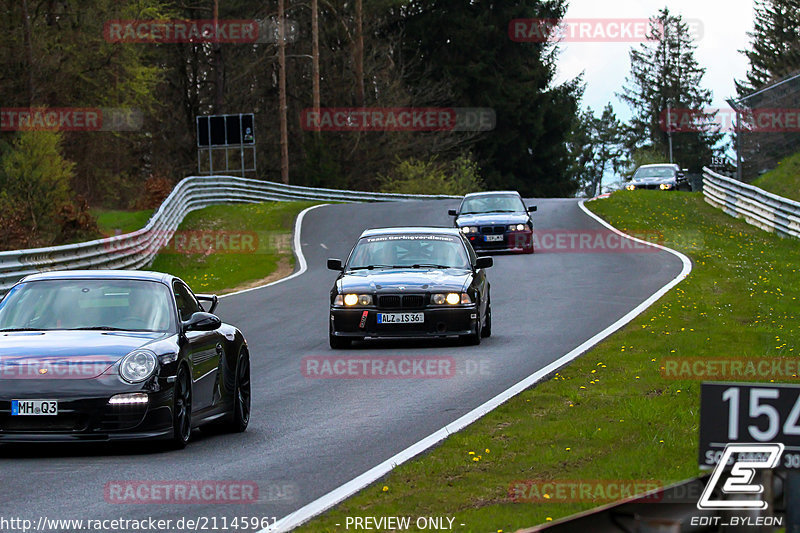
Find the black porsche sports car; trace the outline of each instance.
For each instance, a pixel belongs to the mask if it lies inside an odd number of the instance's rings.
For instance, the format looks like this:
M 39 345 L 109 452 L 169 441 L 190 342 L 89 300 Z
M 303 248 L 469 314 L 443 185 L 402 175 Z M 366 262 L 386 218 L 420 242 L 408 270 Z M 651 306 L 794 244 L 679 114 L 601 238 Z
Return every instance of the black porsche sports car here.
M 245 431 L 250 418 L 250 368 L 247 344 L 241 332 L 212 314 L 217 306 L 217 296 L 195 296 L 183 281 L 167 274 L 135 271 L 63 271 L 31 275 L 17 283 L 0 302 L 0 442 L 69 441 L 104 441 L 122 439 L 166 439 L 177 449 L 186 446 L 193 428 L 208 422 L 232 431 Z M 198 301 L 208 304 L 207 312 Z
M 498 191 L 494 192 L 471 193 L 465 196 L 458 210 L 450 210 L 448 214 L 455 217 L 454 225 L 461 230 L 476 251 L 497 252 L 512 251 L 526 253 L 534 253 L 533 232 L 533 223 L 529 213 L 536 211 L 536 206 L 526 207 L 519 193 L 512 191 Z
M 328 268 L 340 272 L 330 293 L 329 341 L 332 348 L 345 348 L 354 340 L 388 337 L 435 337 L 458 336 L 471 344 L 479 344 L 482 338 L 492 334 L 490 286 L 484 270 L 493 264 L 492 257 L 478 257 L 461 232 L 451 228 L 407 227 L 368 230 L 361 234 L 344 265 L 340 259 L 328 259 Z

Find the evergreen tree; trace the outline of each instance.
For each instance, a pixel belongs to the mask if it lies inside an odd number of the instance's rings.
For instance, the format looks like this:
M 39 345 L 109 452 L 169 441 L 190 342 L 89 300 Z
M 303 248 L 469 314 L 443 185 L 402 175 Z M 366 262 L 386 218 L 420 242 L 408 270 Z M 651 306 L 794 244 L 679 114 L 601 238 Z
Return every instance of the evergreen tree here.
M 711 91 L 702 87 L 702 79 L 707 69 L 699 66 L 694 55 L 697 46 L 693 41 L 689 28 L 680 15 L 672 15 L 666 7 L 650 20 L 649 41 L 630 51 L 631 72 L 619 97 L 630 106 L 633 116 L 629 124 L 634 144 L 628 148 L 648 146 L 663 153 L 664 161 L 669 161 L 669 144 L 671 136 L 674 160 L 694 172 L 698 172 L 710 162 L 715 146 L 722 136 L 712 125 L 714 113 L 707 110 L 711 102 Z
M 555 44 L 549 43 L 521 43 L 512 41 L 505 30 L 512 19 L 561 19 L 567 6 L 565 0 L 506 0 L 499 2 L 480 0 L 413 0 L 404 8 L 407 14 L 402 22 L 405 58 L 418 58 L 417 67 L 410 76 L 449 84 L 452 107 L 490 107 L 495 110 L 497 121 L 495 130 L 479 138 L 472 149 L 489 188 L 517 189 L 526 196 L 572 196 L 578 187 L 577 181 L 568 174 L 569 158 L 566 144 L 577 108 L 579 81 L 559 85 L 553 85 L 556 68 Z
M 745 80 L 736 82 L 738 94 L 742 96 L 800 70 L 800 0 L 755 0 L 755 22 L 753 32 L 749 32 L 750 42 L 750 49 L 742 51 L 749 61 L 750 67 Z

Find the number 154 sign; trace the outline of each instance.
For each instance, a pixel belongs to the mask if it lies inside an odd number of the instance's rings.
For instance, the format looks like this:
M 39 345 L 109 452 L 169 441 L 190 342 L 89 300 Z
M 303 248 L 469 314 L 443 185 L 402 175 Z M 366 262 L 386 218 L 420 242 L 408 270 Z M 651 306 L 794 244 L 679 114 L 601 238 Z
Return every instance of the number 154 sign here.
M 701 411 L 699 465 L 713 468 L 719 461 L 727 444 L 732 443 L 782 443 L 785 449 L 776 469 L 800 469 L 800 386 L 776 384 L 742 383 L 715 383 L 703 383 L 701 393 Z

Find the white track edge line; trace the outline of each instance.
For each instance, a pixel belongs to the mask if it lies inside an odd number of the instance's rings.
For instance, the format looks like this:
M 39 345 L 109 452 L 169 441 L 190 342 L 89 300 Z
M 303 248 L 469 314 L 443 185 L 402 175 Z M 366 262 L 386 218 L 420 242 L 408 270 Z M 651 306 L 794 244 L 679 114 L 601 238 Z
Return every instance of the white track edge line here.
M 331 204 L 318 204 L 307 208 L 299 213 L 295 222 L 293 244 L 293 249 L 298 261 L 299 269 L 290 275 L 275 281 L 262 285 L 234 292 L 219 296 L 220 299 L 232 296 L 238 295 L 272 286 L 292 279 L 301 275 L 307 271 L 307 263 L 302 251 L 301 238 L 302 223 L 306 213 L 317 208 Z
M 692 269 L 691 260 L 682 253 L 667 247 L 632 237 L 618 230 L 587 209 L 583 200 L 578 204 L 581 210 L 595 220 L 615 233 L 628 239 L 669 252 L 679 258 L 683 265 L 680 274 L 618 320 L 560 358 L 514 385 L 461 417 L 357 477 L 277 521 L 272 525 L 256 533 L 283 533 L 301 525 L 315 516 L 322 513 L 380 478 L 397 466 L 423 452 L 453 433 L 457 432 L 536 383 L 549 374 L 575 359 L 631 321 L 689 275 Z

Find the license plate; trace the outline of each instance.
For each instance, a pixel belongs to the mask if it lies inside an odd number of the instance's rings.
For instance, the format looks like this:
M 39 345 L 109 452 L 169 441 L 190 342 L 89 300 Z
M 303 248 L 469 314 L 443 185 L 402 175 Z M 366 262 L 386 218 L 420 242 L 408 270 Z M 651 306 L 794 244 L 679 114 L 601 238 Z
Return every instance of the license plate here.
M 499 242 L 503 241 L 504 236 L 502 235 L 486 235 L 485 238 L 485 242 Z
M 424 313 L 377 313 L 377 324 L 399 324 L 420 323 L 424 323 Z
M 58 414 L 58 402 L 54 400 L 12 400 L 11 405 L 12 416 L 54 416 Z

